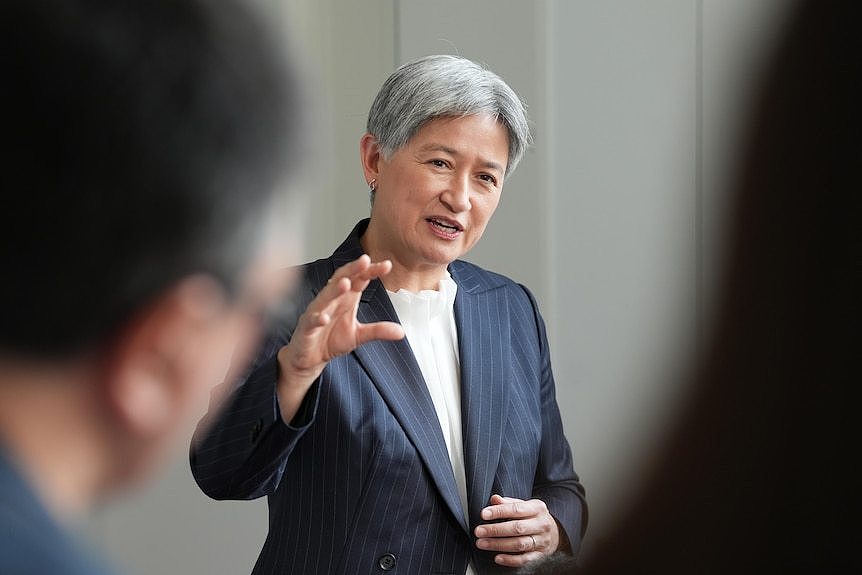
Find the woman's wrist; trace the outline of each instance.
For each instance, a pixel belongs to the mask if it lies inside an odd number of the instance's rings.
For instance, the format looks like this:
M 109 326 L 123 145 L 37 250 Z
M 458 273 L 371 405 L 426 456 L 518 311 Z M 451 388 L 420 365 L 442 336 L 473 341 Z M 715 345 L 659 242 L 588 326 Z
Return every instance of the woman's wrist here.
M 289 424 L 297 413 L 308 390 L 319 376 L 322 369 L 302 370 L 296 368 L 290 354 L 289 343 L 278 352 L 278 371 L 276 389 L 281 416 L 285 423 Z

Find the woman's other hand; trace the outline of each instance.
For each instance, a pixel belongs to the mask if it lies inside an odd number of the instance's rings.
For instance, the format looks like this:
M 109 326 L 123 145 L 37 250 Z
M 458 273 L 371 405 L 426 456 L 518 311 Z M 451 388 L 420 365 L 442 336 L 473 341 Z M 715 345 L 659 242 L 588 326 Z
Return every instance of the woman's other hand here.
M 545 503 L 539 499 L 524 500 L 506 497 L 495 494 L 490 497 L 489 505 L 482 510 L 482 519 L 496 522 L 478 525 L 474 531 L 477 538 L 476 545 L 479 549 L 499 552 L 495 557 L 495 562 L 501 565 L 512 567 L 519 567 L 529 562 L 554 553 L 560 545 L 560 531 L 556 521 L 549 512 Z

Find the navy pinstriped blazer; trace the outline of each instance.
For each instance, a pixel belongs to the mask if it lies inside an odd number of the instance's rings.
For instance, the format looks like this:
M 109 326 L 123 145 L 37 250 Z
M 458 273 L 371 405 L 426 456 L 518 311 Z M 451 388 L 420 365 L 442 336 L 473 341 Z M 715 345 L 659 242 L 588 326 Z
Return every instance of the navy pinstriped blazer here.
M 276 398 L 277 352 L 290 338 L 295 320 L 273 329 L 256 364 L 236 385 L 223 412 L 205 417 L 192 444 L 191 464 L 194 477 L 204 492 L 215 499 L 250 499 L 268 495 L 269 531 L 253 574 L 464 574 L 469 560 L 478 573 L 510 572 L 493 564 L 493 554 L 475 549 L 473 530 L 481 521 L 479 514 L 493 493 L 525 499 L 542 498 L 577 550 L 586 521 L 586 505 L 560 420 L 543 321 L 530 291 L 508 279 L 460 260 L 448 268 L 458 288 L 454 309 L 460 347 L 463 431 L 470 525 L 465 522 L 452 469 L 434 406 L 408 341 L 371 342 L 330 362 L 309 392 L 293 422 L 283 423 Z M 303 310 L 338 267 L 362 255 L 359 239 L 368 224 L 364 219 L 331 257 L 305 265 L 298 310 Z M 373 281 L 362 294 L 357 316 L 360 322 L 398 321 L 382 282 Z

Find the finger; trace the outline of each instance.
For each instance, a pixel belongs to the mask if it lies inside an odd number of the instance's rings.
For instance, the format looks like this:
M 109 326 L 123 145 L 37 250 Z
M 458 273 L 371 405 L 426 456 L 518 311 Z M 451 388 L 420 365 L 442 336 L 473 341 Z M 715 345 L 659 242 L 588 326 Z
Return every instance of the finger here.
M 405 336 L 405 332 L 400 324 L 393 322 L 374 322 L 376 323 L 361 324 L 357 327 L 356 336 L 357 346 L 373 340 L 384 340 L 391 341 L 403 339 Z
M 340 299 L 344 294 L 349 292 L 349 282 L 345 279 L 341 279 L 326 286 L 312 301 L 300 317 L 297 327 L 297 333 L 313 330 L 328 323 L 328 319 L 324 320 L 324 318 L 331 318 L 341 304 Z
M 538 515 L 547 511 L 546 505 L 541 501 L 536 499 L 525 501 L 518 499 L 509 499 L 511 500 L 496 504 L 489 505 L 482 510 L 481 515 L 482 519 L 489 521 L 513 518 L 524 518 Z
M 492 538 L 481 538 L 476 540 L 476 546 L 480 549 L 491 551 L 496 551 L 510 553 L 523 553 L 535 551 L 541 551 L 544 547 L 540 542 L 540 535 L 521 535 L 519 536 Z
M 504 497 L 498 494 L 492 494 L 489 500 L 489 507 L 494 507 L 506 503 L 507 498 Z M 485 512 L 484 508 L 481 516 L 485 519 L 491 520 L 492 516 Z
M 307 315 L 307 319 L 305 325 L 302 326 L 307 333 L 317 328 L 327 325 L 331 320 L 331 316 L 325 312 L 316 312 Z
M 370 257 L 364 254 L 362 256 L 337 268 L 329 278 L 324 286 L 324 289 L 344 278 L 348 278 L 364 272 L 371 264 Z
M 339 278 L 348 276 L 357 273 L 359 273 L 363 270 L 368 268 L 371 264 L 371 259 L 367 254 L 363 254 L 356 259 L 341 266 L 334 271 L 333 277 Z
M 391 270 L 392 264 L 390 260 L 373 263 L 365 255 L 339 268 L 328 281 L 308 309 L 319 312 L 324 310 L 334 316 L 353 310 L 357 304 L 356 299 L 341 300 L 342 296 L 348 293 L 355 295 L 361 293 L 368 285 L 372 279 L 386 274 Z
M 367 255 L 363 256 L 338 268 L 323 287 L 317 297 L 323 300 L 337 297 L 343 293 L 343 282 L 347 281 L 346 290 L 354 292 L 362 292 L 373 279 L 383 276 L 390 272 L 393 264 L 388 260 L 372 263 Z
M 391 260 L 384 260 L 377 262 L 371 262 L 370 256 L 364 255 L 336 269 L 329 281 L 333 282 L 346 277 L 354 281 L 369 280 L 386 274 L 391 271 L 392 265 Z
M 533 517 L 528 519 L 522 519 L 507 521 L 499 523 L 483 524 L 476 527 L 474 531 L 477 538 L 518 538 L 527 537 L 526 543 L 530 543 L 529 536 L 532 535 L 538 538 L 541 533 L 547 531 L 547 523 L 540 517 Z
M 509 567 L 521 567 L 527 563 L 543 558 L 544 553 L 537 551 L 519 554 L 497 554 L 494 559 L 497 564 Z
M 314 300 L 325 300 L 334 298 L 352 289 L 352 282 L 349 277 L 343 276 L 337 278 L 334 274 L 323 287 Z
M 357 270 L 353 273 L 347 276 L 351 283 L 351 290 L 359 292 L 363 291 L 373 279 L 381 277 L 389 273 L 393 267 L 389 260 L 373 263 L 364 268 Z
M 382 260 L 378 262 L 369 263 L 369 265 L 353 275 L 355 275 L 369 279 L 388 274 L 392 268 L 392 262 L 389 260 Z

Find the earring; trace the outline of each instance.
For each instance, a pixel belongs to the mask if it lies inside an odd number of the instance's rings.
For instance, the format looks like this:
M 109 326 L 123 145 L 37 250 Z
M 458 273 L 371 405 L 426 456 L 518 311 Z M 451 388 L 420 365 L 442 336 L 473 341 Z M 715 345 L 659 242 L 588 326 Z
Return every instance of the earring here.
M 375 197 L 376 189 L 376 179 L 372 179 L 368 184 L 369 188 L 369 200 L 371 205 L 373 206 Z

